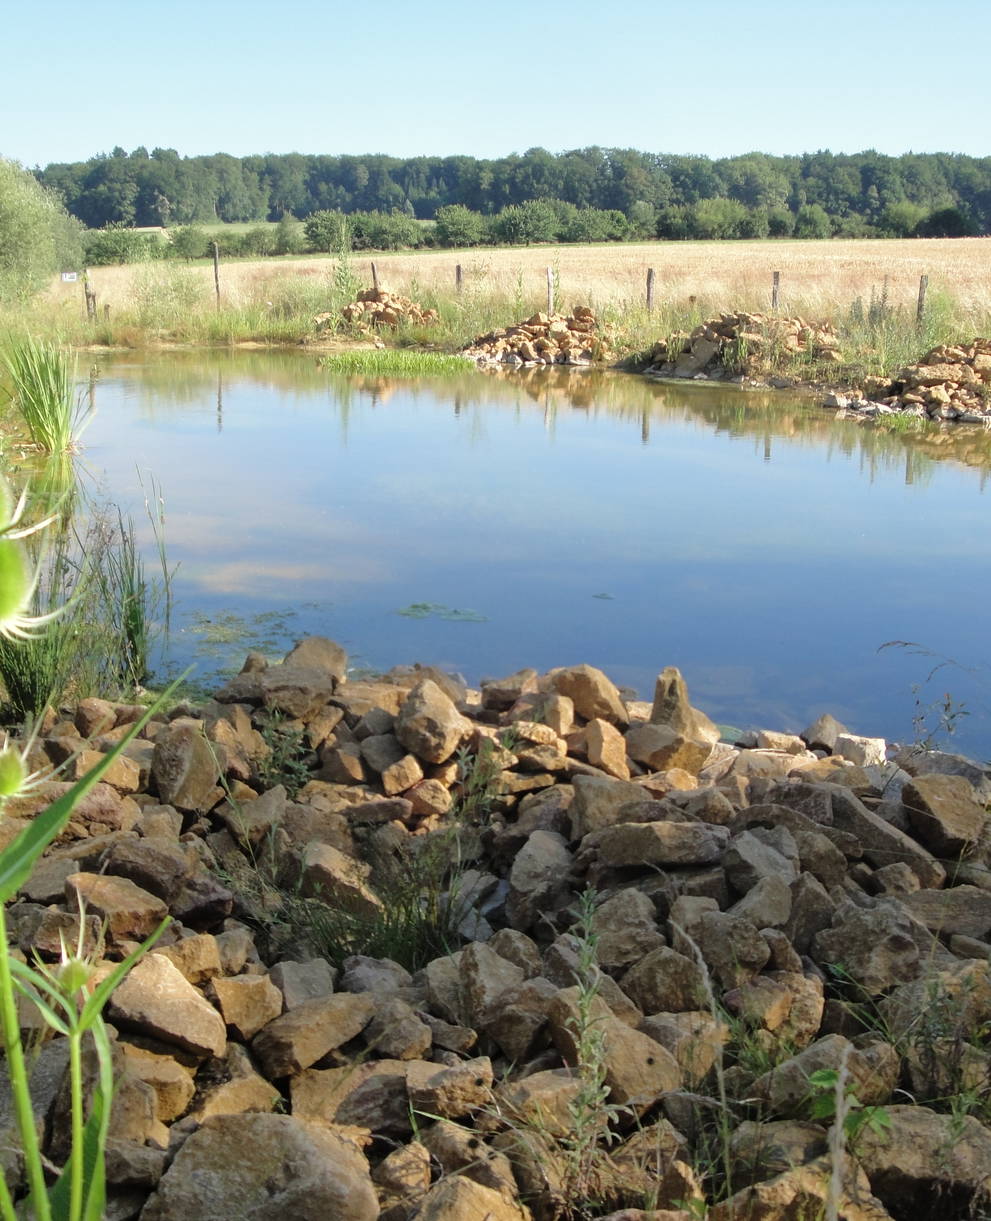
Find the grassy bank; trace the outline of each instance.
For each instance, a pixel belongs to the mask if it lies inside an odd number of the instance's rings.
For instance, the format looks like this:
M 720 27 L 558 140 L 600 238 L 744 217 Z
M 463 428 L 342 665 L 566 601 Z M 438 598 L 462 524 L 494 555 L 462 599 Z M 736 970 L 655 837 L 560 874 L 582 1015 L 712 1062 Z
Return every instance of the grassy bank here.
M 807 360 L 784 369 L 807 380 L 851 381 L 863 375 L 890 371 L 937 343 L 966 341 L 991 332 L 991 286 L 987 274 L 988 244 L 977 240 L 690 243 L 655 243 L 636 246 L 542 247 L 375 255 L 381 285 L 439 311 L 435 326 L 401 326 L 387 336 L 397 347 L 422 346 L 453 353 L 474 336 L 546 308 L 547 267 L 551 268 L 558 306 L 588 303 L 608 329 L 611 345 L 620 357 L 631 356 L 724 310 L 769 311 L 773 271 L 780 272 L 779 313 L 830 323 L 842 340 L 843 366 L 819 367 Z M 95 269 L 90 282 L 97 299 L 96 319 L 86 319 L 81 284 L 58 284 L 31 306 L 0 318 L 0 328 L 26 331 L 78 346 L 101 345 L 137 348 L 158 343 L 201 344 L 296 344 L 312 332 L 315 315 L 337 311 L 372 281 L 368 256 L 343 259 L 326 258 L 223 263 L 219 301 L 215 292 L 212 266 L 153 263 Z M 916 303 L 922 274 L 930 278 L 922 328 L 916 326 Z M 655 270 L 654 309 L 648 313 L 645 300 L 647 268 Z M 462 291 L 455 290 L 455 267 L 461 263 Z

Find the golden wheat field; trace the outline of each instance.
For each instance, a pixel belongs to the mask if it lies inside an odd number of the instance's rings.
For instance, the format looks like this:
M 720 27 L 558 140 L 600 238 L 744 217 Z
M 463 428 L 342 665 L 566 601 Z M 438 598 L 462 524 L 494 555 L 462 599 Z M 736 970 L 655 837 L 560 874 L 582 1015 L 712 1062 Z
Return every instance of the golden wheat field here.
M 914 309 L 921 274 L 929 275 L 929 294 L 949 294 L 964 311 L 991 312 L 991 238 L 966 239 L 851 240 L 775 242 L 690 242 L 430 251 L 350 256 L 354 273 L 371 284 L 370 259 L 374 257 L 382 287 L 412 296 L 454 292 L 456 264 L 462 267 L 465 291 L 485 296 L 541 300 L 545 291 L 547 267 L 558 277 L 560 305 L 583 302 L 593 306 L 643 304 L 648 267 L 655 269 L 655 302 L 681 304 L 691 296 L 714 308 L 768 308 L 773 271 L 781 272 L 780 307 L 791 312 L 826 314 L 881 293 L 887 279 L 888 304 Z M 224 303 L 235 306 L 263 300 L 268 290 L 290 278 L 331 279 L 335 260 L 326 256 L 294 259 L 235 261 L 221 265 L 221 290 Z M 150 265 L 95 268 L 90 277 L 100 302 L 120 309 L 130 305 Z M 202 262 L 187 269 L 213 292 L 213 266 Z M 80 285 L 58 285 L 53 291 L 60 300 L 81 295 Z

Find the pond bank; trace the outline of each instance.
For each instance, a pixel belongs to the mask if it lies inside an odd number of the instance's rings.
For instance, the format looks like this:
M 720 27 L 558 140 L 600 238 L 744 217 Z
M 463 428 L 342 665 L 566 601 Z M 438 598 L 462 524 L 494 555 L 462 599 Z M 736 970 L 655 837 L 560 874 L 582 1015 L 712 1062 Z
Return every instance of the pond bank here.
M 112 1115 L 108 1182 L 114 1217 L 182 1221 L 215 1199 L 211 1217 L 334 1215 L 341 1221 L 639 1219 L 662 1213 L 666 1221 L 726 1221 L 759 1198 L 768 1219 L 822 1206 L 838 1191 L 840 1215 L 880 1220 L 923 1214 L 952 1196 L 960 1216 L 986 1202 L 991 1149 L 984 1029 L 991 1018 L 991 887 L 987 867 L 991 771 L 955 756 L 909 751 L 888 763 L 884 741 L 853 735 L 824 715 L 801 736 L 766 731 L 734 746 L 691 701 L 676 668 L 659 673 L 651 702 L 634 700 L 594 666 L 519 671 L 474 688 L 433 667 L 403 667 L 378 678 L 351 679 L 342 647 L 311 636 L 271 666 L 256 655 L 208 701 L 159 714 L 117 761 L 25 885 L 9 916 L 14 941 L 52 959 L 83 897 L 95 955 L 116 960 L 169 913 L 172 927 L 109 1002 L 121 1072 Z M 30 761 L 87 766 L 120 739 L 138 709 L 93 698 L 46 722 Z M 58 1038 L 44 1044 L 36 1077 L 57 1093 L 64 1066 Z M 853 1084 L 842 1135 L 830 1137 L 834 1082 Z M 7 835 L 50 798 L 43 790 L 8 811 Z M 56 1107 L 46 1148 L 64 1139 L 64 1119 Z

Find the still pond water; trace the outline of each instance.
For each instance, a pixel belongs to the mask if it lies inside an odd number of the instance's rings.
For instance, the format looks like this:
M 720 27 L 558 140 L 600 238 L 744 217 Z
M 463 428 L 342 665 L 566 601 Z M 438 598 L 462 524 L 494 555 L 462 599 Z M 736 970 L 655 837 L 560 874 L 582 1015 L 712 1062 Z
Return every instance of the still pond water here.
M 991 435 L 979 429 L 917 436 L 842 421 L 798 398 L 696 384 L 671 386 L 620 374 L 552 371 L 536 376 L 466 372 L 463 378 L 407 381 L 331 376 L 303 354 L 175 352 L 101 361 L 90 383 L 97 413 L 84 438 L 89 470 L 104 473 L 107 494 L 133 513 L 151 564 L 152 540 L 141 503 L 151 477 L 163 491 L 176 603 L 169 662 L 173 669 L 196 661 L 201 682 L 239 665 L 249 646 L 277 654 L 303 633 L 323 633 L 346 645 L 355 666 L 375 670 L 419 660 L 458 670 L 469 679 L 587 661 L 650 699 L 656 672 L 670 663 L 683 669 L 693 701 L 720 723 L 797 730 L 826 710 L 859 732 L 910 740 L 917 698 L 927 705 L 947 691 L 971 713 L 960 719 L 954 749 L 991 755 L 991 691 L 986 616 L 991 600 Z M 936 660 L 878 646 L 894 639 L 916 641 L 957 662 L 925 682 Z

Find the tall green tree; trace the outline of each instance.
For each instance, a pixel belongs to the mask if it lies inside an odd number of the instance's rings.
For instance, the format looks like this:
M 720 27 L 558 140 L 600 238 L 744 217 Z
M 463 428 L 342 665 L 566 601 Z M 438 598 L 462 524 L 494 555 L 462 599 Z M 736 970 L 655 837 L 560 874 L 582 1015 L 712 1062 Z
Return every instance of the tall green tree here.
M 10 303 L 26 299 L 43 287 L 57 271 L 79 269 L 82 260 L 81 225 L 67 214 L 59 199 L 39 183 L 33 175 L 15 162 L 0 158 L 0 302 Z

